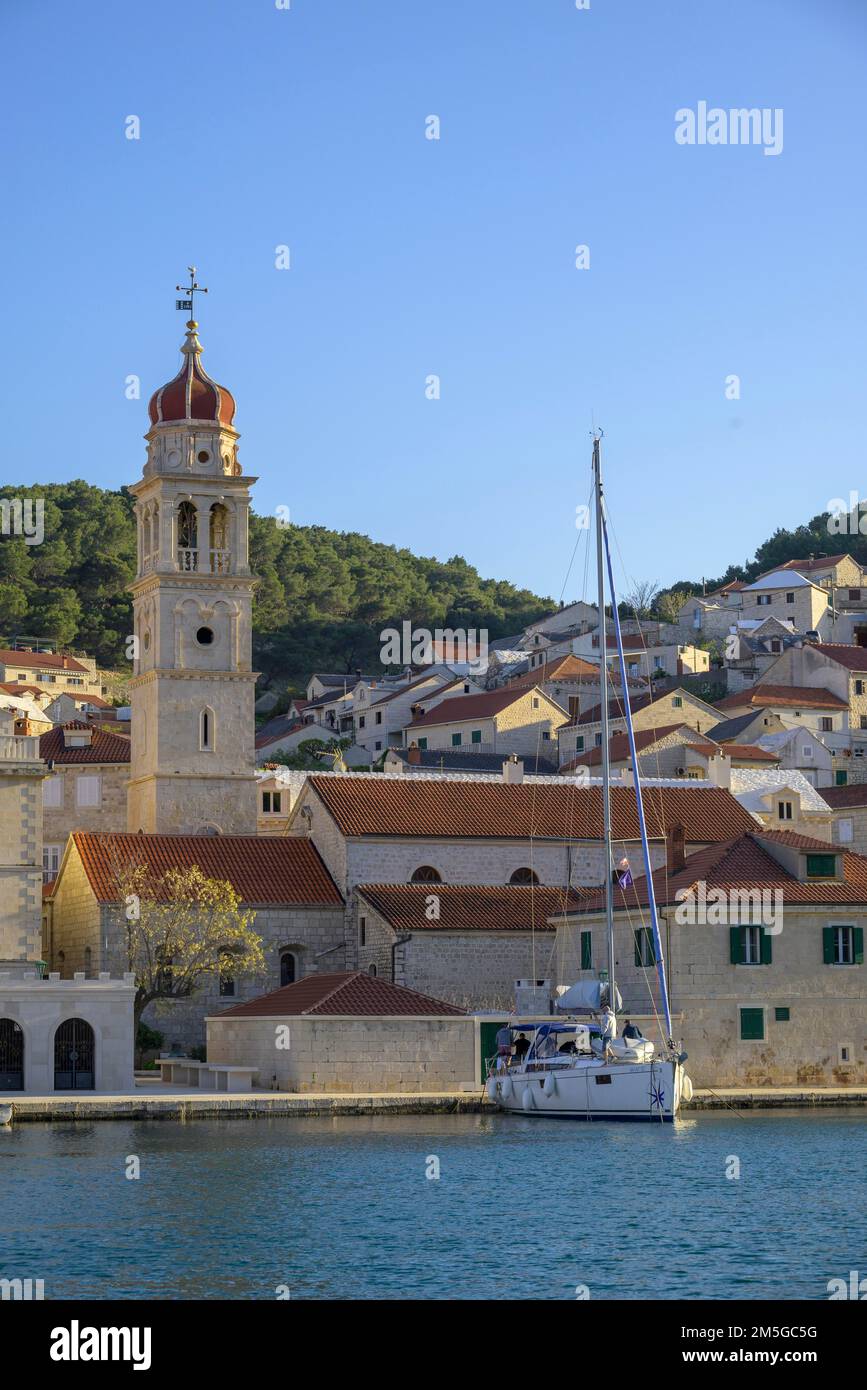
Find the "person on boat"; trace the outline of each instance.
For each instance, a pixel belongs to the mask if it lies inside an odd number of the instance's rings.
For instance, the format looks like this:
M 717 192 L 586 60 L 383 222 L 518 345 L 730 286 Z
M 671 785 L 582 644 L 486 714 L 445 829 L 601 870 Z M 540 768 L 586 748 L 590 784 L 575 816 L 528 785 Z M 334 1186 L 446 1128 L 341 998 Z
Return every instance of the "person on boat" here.
M 608 1060 L 610 1053 L 610 1045 L 616 1036 L 616 1017 L 610 1005 L 606 1005 L 600 1017 L 601 1041 L 602 1054 L 603 1060 Z
M 516 1061 L 523 1061 L 530 1047 L 529 1041 L 522 1032 L 514 1043 L 514 1055 Z
M 627 1019 L 621 1035 L 624 1039 L 639 1040 L 643 1040 L 643 1035 L 639 1027 L 633 1024 Z
M 498 1030 L 496 1034 L 497 1058 L 497 1070 L 505 1070 L 508 1066 L 511 1059 L 512 1044 L 511 1027 L 505 1022 Z

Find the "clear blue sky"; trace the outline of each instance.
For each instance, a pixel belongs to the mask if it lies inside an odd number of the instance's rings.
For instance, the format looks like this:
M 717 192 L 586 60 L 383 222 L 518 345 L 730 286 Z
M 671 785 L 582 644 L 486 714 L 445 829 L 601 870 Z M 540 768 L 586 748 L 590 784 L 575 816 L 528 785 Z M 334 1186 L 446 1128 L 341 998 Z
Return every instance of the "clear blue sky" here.
M 603 424 L 611 506 L 628 574 L 667 583 L 743 560 L 778 526 L 798 525 L 851 488 L 865 489 L 865 76 L 867 7 L 863 0 L 593 0 L 587 12 L 567 0 L 296 0 L 284 12 L 270 0 L 170 0 L 4 3 L 0 15 L 3 56 L 2 378 L 6 388 L 4 482 L 86 480 L 113 487 L 141 476 L 147 395 L 176 372 L 185 315 L 174 312 L 174 287 L 192 260 L 211 291 L 199 315 L 207 369 L 236 393 L 244 470 L 259 475 L 257 511 L 288 505 L 294 521 L 358 531 L 430 556 L 463 555 L 483 572 L 559 597 L 575 539 L 574 510 L 588 496 L 590 423 Z M 674 111 L 707 104 L 784 109 L 784 151 L 676 144 Z M 142 401 L 124 399 L 127 374 L 141 375 Z M 576 244 L 590 245 L 590 271 L 573 268 Z M 292 269 L 274 269 L 276 245 L 291 246 Z M 741 400 L 725 399 L 725 376 L 741 376 Z M 441 400 L 425 399 L 427 374 L 441 376 Z M 440 117 L 441 140 L 424 139 L 425 117 Z M 126 116 L 141 117 L 141 140 L 125 139 Z

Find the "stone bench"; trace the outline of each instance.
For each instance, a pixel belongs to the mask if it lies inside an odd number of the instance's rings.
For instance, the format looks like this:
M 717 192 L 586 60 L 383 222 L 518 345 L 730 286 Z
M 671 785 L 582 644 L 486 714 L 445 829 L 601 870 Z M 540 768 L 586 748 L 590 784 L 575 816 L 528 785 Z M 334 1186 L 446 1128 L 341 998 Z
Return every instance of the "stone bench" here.
M 166 1084 L 181 1085 L 195 1087 L 199 1086 L 199 1073 L 206 1064 L 189 1058 L 179 1057 L 157 1058 L 157 1065 L 161 1071 L 161 1081 Z
M 190 1058 L 159 1058 L 156 1064 L 160 1067 L 162 1083 L 218 1091 L 248 1091 L 253 1089 L 252 1078 L 258 1067 L 200 1062 Z
M 248 1066 L 211 1063 L 203 1065 L 199 1075 L 199 1084 L 201 1088 L 217 1091 L 249 1091 L 253 1089 L 253 1075 L 259 1068 Z

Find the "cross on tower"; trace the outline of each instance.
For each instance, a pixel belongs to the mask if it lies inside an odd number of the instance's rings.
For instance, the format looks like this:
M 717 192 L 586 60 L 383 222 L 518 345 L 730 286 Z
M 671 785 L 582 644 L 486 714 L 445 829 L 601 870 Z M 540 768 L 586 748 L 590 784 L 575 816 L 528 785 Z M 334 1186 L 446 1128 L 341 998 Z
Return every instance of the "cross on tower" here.
M 189 286 L 176 285 L 176 290 L 182 292 L 190 297 L 176 300 L 176 309 L 190 311 L 191 320 L 195 318 L 194 307 L 194 296 L 196 292 L 206 294 L 209 290 L 204 287 L 200 287 L 196 281 L 196 266 L 188 266 L 191 282 Z

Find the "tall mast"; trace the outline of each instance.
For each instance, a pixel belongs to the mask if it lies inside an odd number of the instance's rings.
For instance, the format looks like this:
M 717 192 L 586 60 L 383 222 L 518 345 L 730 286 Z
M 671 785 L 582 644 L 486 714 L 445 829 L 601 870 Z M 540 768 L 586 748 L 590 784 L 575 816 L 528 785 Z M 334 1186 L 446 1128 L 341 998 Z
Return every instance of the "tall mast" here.
M 615 1010 L 613 889 L 612 878 L 613 859 L 612 850 L 610 780 L 607 649 L 605 611 L 605 570 L 603 528 L 603 496 L 600 443 L 602 435 L 601 429 L 593 435 L 593 464 L 595 495 L 597 566 L 600 659 L 603 823 L 605 851 L 605 896 L 609 993 L 610 1007 Z

